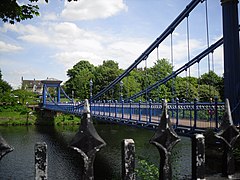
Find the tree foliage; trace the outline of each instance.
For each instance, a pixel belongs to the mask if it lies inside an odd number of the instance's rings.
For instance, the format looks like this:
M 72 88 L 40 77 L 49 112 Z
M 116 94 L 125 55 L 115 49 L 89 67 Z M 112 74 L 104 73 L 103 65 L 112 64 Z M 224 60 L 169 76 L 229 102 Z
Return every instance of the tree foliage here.
M 1 0 L 0 3 L 0 18 L 1 18 L 3 22 L 8 22 L 12 24 L 19 22 L 24 20 L 31 19 L 35 16 L 39 16 L 40 15 L 39 11 L 39 7 L 36 3 L 40 0 L 28 0 L 28 2 L 24 3 L 21 2 L 21 4 L 16 0 Z M 48 3 L 48 0 L 45 0 L 46 3 Z M 73 0 L 67 0 L 70 2 Z M 73 1 L 78 1 L 76 0 L 75 0 Z
M 2 74 L 0 69 L 0 103 L 4 103 L 11 104 L 13 102 L 13 98 L 11 96 L 11 92 L 12 88 L 7 82 L 2 79 Z
M 177 77 L 154 89 L 150 92 L 134 100 L 137 101 L 141 99 L 143 101 L 151 99 L 154 101 L 160 101 L 164 99 L 170 100 L 178 98 L 181 102 L 184 98 L 187 101 L 192 101 L 196 98 L 200 101 L 209 101 L 216 96 L 220 99 L 223 99 L 221 93 L 223 90 L 223 79 L 211 71 L 208 73 L 203 74 L 200 78 L 192 77 Z M 93 96 L 96 94 L 123 73 L 123 70 L 118 68 L 118 63 L 112 60 L 103 61 L 103 65 L 95 66 L 85 60 L 80 61 L 66 72 L 70 79 L 65 84 L 66 91 L 70 94 L 73 90 L 76 96 L 81 100 L 89 98 L 90 92 L 90 80 L 94 81 L 92 89 Z M 124 78 L 122 80 L 123 84 L 121 90 L 120 83 L 104 95 L 101 99 L 114 100 L 120 100 L 122 91 L 123 99 L 125 99 L 145 89 L 149 86 L 164 78 L 173 72 L 173 68 L 167 59 L 160 59 L 151 68 L 136 68 L 132 71 Z
M 39 1 L 37 0 L 29 0 L 29 3 L 27 4 L 20 5 L 18 1 L 17 3 L 17 0 L 1 0 L 0 3 L 0 18 L 1 18 L 3 22 L 8 22 L 12 24 L 13 24 L 16 22 L 20 22 L 20 21 L 33 18 L 35 16 L 39 16 L 39 9 L 38 5 L 32 3 Z M 47 3 L 47 0 L 46 1 Z
M 76 65 L 75 64 L 71 70 L 70 68 L 67 72 L 68 77 L 69 75 L 69 79 L 65 84 L 65 89 L 68 94 L 74 94 L 74 96 L 79 98 L 82 99 L 89 98 L 89 84 L 90 80 L 94 78 L 94 75 L 93 75 L 95 67 L 87 61 L 85 60 L 81 60 L 83 61 L 79 61 Z
M 32 92 L 26 90 L 18 89 L 17 90 L 13 90 L 12 93 L 13 96 L 17 98 L 19 103 L 23 104 L 23 105 L 27 103 L 27 99 L 28 100 L 32 98 L 35 98 L 36 95 Z

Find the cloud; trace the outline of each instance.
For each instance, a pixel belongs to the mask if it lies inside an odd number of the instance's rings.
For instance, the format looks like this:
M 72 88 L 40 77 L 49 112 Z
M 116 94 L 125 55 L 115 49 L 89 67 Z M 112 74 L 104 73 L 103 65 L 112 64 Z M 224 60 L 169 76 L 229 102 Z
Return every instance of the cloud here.
M 94 66 L 101 64 L 103 60 L 114 60 L 118 62 L 120 68 L 125 69 L 129 67 L 150 45 L 151 41 L 145 38 L 121 37 L 117 36 L 113 33 L 103 34 L 100 32 L 89 31 L 72 22 L 45 22 L 35 26 L 29 25 L 18 24 L 14 26 L 6 26 L 2 28 L 2 31 L 13 31 L 19 34 L 18 38 L 25 42 L 40 44 L 40 49 L 44 48 L 48 48 L 47 51 L 50 52 L 51 60 L 63 65 L 66 70 L 70 68 L 80 60 L 89 60 Z M 187 62 L 187 41 L 179 39 L 177 34 L 175 34 L 173 51 L 174 59 L 174 69 L 179 68 Z M 168 58 L 171 64 L 171 55 L 170 41 L 167 40 L 160 44 L 159 49 L 159 58 Z M 201 41 L 196 39 L 190 39 L 191 57 L 192 58 L 200 52 L 204 48 Z M 152 66 L 158 57 L 155 49 L 148 58 L 148 67 Z M 146 63 L 142 62 L 138 67 L 144 67 Z
M 68 51 L 64 52 L 57 53 L 53 56 L 51 57 L 55 58 L 58 63 L 64 64 L 66 70 L 73 67 L 73 65 L 74 65 L 81 60 L 89 60 L 90 62 L 91 63 L 95 65 L 99 65 L 103 62 L 100 59 L 102 58 L 98 56 L 94 53 L 90 52 L 79 52 L 81 51 L 67 52 Z
M 22 50 L 23 48 L 19 46 L 14 45 L 1 41 L 0 42 L 0 52 L 11 52 L 12 53 L 13 52 Z
M 53 21 L 57 20 L 58 16 L 53 12 L 49 12 L 42 15 L 42 20 L 45 21 Z
M 127 6 L 123 2 L 123 0 L 94 0 L 94 2 L 88 0 L 74 1 L 70 2 L 70 3 L 66 0 L 65 1 L 65 3 L 64 8 L 61 14 L 61 15 L 64 19 L 73 21 L 74 20 L 90 20 L 106 18 L 110 17 L 114 15 L 115 15 L 121 11 L 127 11 Z

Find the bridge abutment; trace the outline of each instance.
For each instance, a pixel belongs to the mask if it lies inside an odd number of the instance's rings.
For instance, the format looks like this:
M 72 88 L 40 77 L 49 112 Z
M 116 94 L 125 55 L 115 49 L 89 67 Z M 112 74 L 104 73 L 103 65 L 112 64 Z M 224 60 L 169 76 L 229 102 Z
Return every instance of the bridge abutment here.
M 54 125 L 54 119 L 58 112 L 46 109 L 37 108 L 36 111 L 37 112 L 37 116 L 36 125 Z

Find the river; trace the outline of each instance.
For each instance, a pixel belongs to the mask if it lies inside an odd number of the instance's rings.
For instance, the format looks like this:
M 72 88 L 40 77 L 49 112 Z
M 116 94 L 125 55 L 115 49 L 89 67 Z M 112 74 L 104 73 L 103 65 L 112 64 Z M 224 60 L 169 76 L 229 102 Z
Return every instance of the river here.
M 68 147 L 72 139 L 78 130 L 78 126 L 57 126 L 53 127 L 49 126 L 27 126 L 11 126 L 5 127 L 1 126 L 0 129 L 1 134 L 10 145 L 14 147 L 14 151 L 4 156 L 0 162 L 0 179 L 34 179 L 34 146 L 36 142 L 46 142 L 48 147 L 48 179 L 72 179 L 70 180 L 79 179 L 82 167 L 82 161 L 80 155 L 76 152 Z M 99 134 L 105 141 L 108 144 L 98 152 L 96 158 L 94 166 L 95 178 L 96 180 L 107 179 L 121 179 L 121 140 L 127 138 L 132 138 L 135 142 L 137 159 L 144 159 L 154 164 L 158 165 L 159 161 L 159 155 L 157 149 L 153 145 L 149 144 L 149 140 L 154 133 L 153 131 L 125 126 L 109 124 L 96 124 L 95 126 Z M 176 145 L 173 152 L 172 159 L 173 173 L 174 179 L 186 179 L 191 176 L 191 142 L 189 138 L 185 137 L 181 137 L 181 142 Z

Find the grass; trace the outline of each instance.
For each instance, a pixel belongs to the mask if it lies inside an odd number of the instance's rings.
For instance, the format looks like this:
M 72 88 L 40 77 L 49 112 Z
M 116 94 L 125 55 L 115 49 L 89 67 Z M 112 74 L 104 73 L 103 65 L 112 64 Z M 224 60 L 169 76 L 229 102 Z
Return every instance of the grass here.
M 0 106 L 0 125 L 34 125 L 37 121 L 37 115 L 35 111 L 33 111 L 25 106 L 26 105 L 17 104 L 19 105 L 4 105 Z M 74 115 L 66 114 L 58 114 L 58 115 L 54 117 L 54 124 L 57 125 L 79 125 L 80 123 L 80 118 Z
M 80 117 L 74 116 L 76 115 L 65 114 L 61 114 L 57 116 L 56 116 L 54 120 L 56 126 L 57 125 L 79 125 L 80 123 Z
M 35 123 L 36 117 L 32 114 L 22 114 L 21 112 L 17 112 L 13 111 L 14 112 L 7 111 L 3 111 L 5 112 L 0 112 L 0 125 L 33 125 Z

